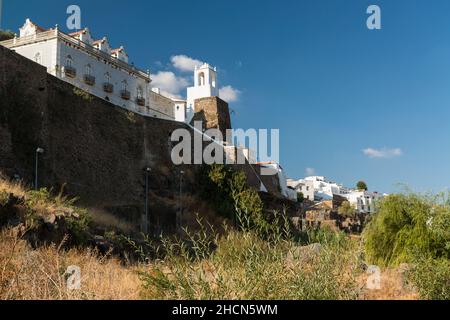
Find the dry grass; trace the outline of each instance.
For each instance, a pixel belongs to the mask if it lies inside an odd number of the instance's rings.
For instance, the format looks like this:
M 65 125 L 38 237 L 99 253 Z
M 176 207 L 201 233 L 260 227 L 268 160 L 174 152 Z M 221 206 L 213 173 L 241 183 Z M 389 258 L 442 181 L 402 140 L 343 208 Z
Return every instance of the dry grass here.
M 72 249 L 64 252 L 55 246 L 42 247 L 36 250 L 31 249 L 27 242 L 20 239 L 17 230 L 10 230 L 0 232 L 0 300 L 7 300 L 112 300 L 138 299 L 140 294 L 140 282 L 138 278 L 136 269 L 123 267 L 118 260 L 109 257 L 101 258 L 93 250 Z M 67 289 L 67 278 L 66 271 L 69 266 L 77 266 L 81 268 L 81 289 L 72 291 Z
M 96 209 L 90 209 L 89 211 L 91 214 L 92 222 L 97 226 L 108 228 L 116 230 L 119 230 L 124 233 L 127 234 L 131 233 L 136 228 L 132 224 L 122 220 L 118 218 L 113 215 L 102 210 Z
M 0 193 L 8 194 L 12 194 L 16 197 L 25 199 L 32 208 L 34 213 L 38 216 L 43 217 L 52 213 L 69 208 L 73 203 L 73 201 L 62 195 L 62 192 L 55 196 L 51 196 L 49 192 L 45 189 L 40 190 L 38 191 L 28 190 L 22 182 L 14 182 L 4 178 L 0 172 Z
M 25 187 L 22 183 L 18 182 L 11 182 L 6 179 L 4 179 L 0 172 L 0 193 L 2 192 L 11 193 L 18 197 L 25 197 L 26 194 Z

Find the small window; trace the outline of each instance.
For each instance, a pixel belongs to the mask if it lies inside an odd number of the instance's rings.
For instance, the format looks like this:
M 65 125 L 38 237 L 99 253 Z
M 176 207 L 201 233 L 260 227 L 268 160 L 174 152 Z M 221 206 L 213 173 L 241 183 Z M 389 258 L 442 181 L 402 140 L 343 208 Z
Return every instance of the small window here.
M 105 75 L 105 82 L 109 84 L 111 83 L 111 75 L 107 72 Z
M 128 84 L 126 80 L 125 79 L 122 83 L 122 89 L 123 91 L 127 91 L 128 89 Z
M 86 64 L 85 70 L 85 74 L 89 76 L 93 75 L 92 74 L 92 68 L 90 64 L 88 64 L 87 66 Z
M 71 55 L 67 56 L 66 61 L 66 67 L 70 67 L 69 68 L 73 66 L 73 60 L 71 56 L 69 56 Z
M 140 99 L 144 98 L 143 97 L 143 90 L 141 86 L 140 85 L 137 89 L 137 97 Z
M 35 54 L 34 59 L 35 62 L 41 64 L 42 60 L 41 53 L 39 52 Z

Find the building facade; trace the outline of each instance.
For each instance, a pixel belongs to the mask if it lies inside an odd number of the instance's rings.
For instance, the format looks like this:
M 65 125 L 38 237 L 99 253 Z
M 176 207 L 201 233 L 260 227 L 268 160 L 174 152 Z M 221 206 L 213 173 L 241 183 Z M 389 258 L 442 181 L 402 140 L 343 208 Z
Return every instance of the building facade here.
M 159 117 L 170 120 L 175 120 L 175 112 L 173 103 L 171 109 L 167 107 L 167 101 L 155 95 L 151 88 L 150 72 L 140 70 L 129 63 L 129 58 L 123 46 L 113 50 L 106 37 L 95 41 L 88 28 L 69 34 L 59 31 L 57 27 L 49 30 L 39 27 L 28 19 L 20 30 L 20 36 L 0 43 L 0 44 L 46 67 L 49 73 L 93 95 L 106 100 L 113 104 L 134 112 L 147 116 Z
M 288 179 L 287 184 L 288 186 L 297 192 L 303 194 L 304 198 L 310 201 L 314 201 L 315 197 L 315 193 L 314 184 L 312 181 L 304 180 L 305 179 L 296 180 Z
M 380 193 L 350 189 L 340 184 L 328 180 L 322 176 L 312 176 L 298 180 L 288 179 L 287 185 L 296 191 L 303 193 L 305 199 L 318 202 L 327 202 L 339 200 L 340 203 L 344 200 L 348 201 L 355 209 L 359 213 L 364 213 L 371 214 L 376 212 L 376 202 L 380 200 L 386 195 Z

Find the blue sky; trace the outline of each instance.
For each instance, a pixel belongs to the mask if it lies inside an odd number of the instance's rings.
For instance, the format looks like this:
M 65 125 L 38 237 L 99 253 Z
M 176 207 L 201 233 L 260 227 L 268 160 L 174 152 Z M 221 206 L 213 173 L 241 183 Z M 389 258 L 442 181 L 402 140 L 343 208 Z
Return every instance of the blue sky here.
M 233 126 L 241 128 L 279 128 L 281 137 L 280 160 L 289 176 L 296 178 L 304 176 L 307 168 L 352 187 L 360 178 L 368 182 L 370 189 L 385 192 L 395 192 L 398 183 L 404 183 L 419 191 L 441 191 L 450 185 L 450 0 L 390 0 L 303 0 L 197 0 L 137 1 L 119 2 L 102 0 L 52 1 L 48 0 L 32 1 L 3 0 L 2 28 L 17 30 L 27 16 L 44 27 L 65 26 L 67 5 L 76 4 L 82 8 L 82 25 L 89 27 L 95 37 L 100 38 L 106 35 L 114 46 L 124 45 L 134 63 L 143 69 L 150 68 L 160 82 L 173 81 L 180 93 L 191 75 L 174 67 L 170 57 L 183 55 L 216 65 L 219 69 L 219 80 L 222 86 L 231 86 L 238 93 L 236 101 L 231 102 Z M 382 31 L 369 31 L 366 26 L 366 8 L 372 4 L 380 5 L 382 12 Z

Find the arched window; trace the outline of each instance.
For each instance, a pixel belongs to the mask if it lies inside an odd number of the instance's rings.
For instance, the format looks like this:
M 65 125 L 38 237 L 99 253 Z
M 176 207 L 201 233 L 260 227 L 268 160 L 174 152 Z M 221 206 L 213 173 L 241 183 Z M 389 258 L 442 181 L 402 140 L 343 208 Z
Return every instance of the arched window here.
M 211 81 L 212 87 L 216 88 L 216 78 L 215 74 L 213 74 L 211 75 L 212 79 Z
M 42 60 L 41 53 L 39 52 L 35 54 L 34 59 L 35 62 L 41 64 Z
M 137 91 L 137 97 L 138 99 L 142 99 L 143 97 L 143 88 L 140 86 L 138 86 Z
M 205 74 L 202 72 L 200 72 L 198 78 L 199 76 L 198 82 L 199 86 L 201 86 L 205 85 Z
M 86 64 L 85 70 L 85 74 L 88 76 L 92 76 L 92 68 L 90 64 L 88 64 L 87 66 Z
M 69 54 L 66 58 L 66 62 L 65 66 L 71 68 L 73 65 L 73 60 L 71 56 Z
M 128 89 L 128 84 L 126 80 L 122 81 L 122 89 L 123 91 L 127 91 Z

